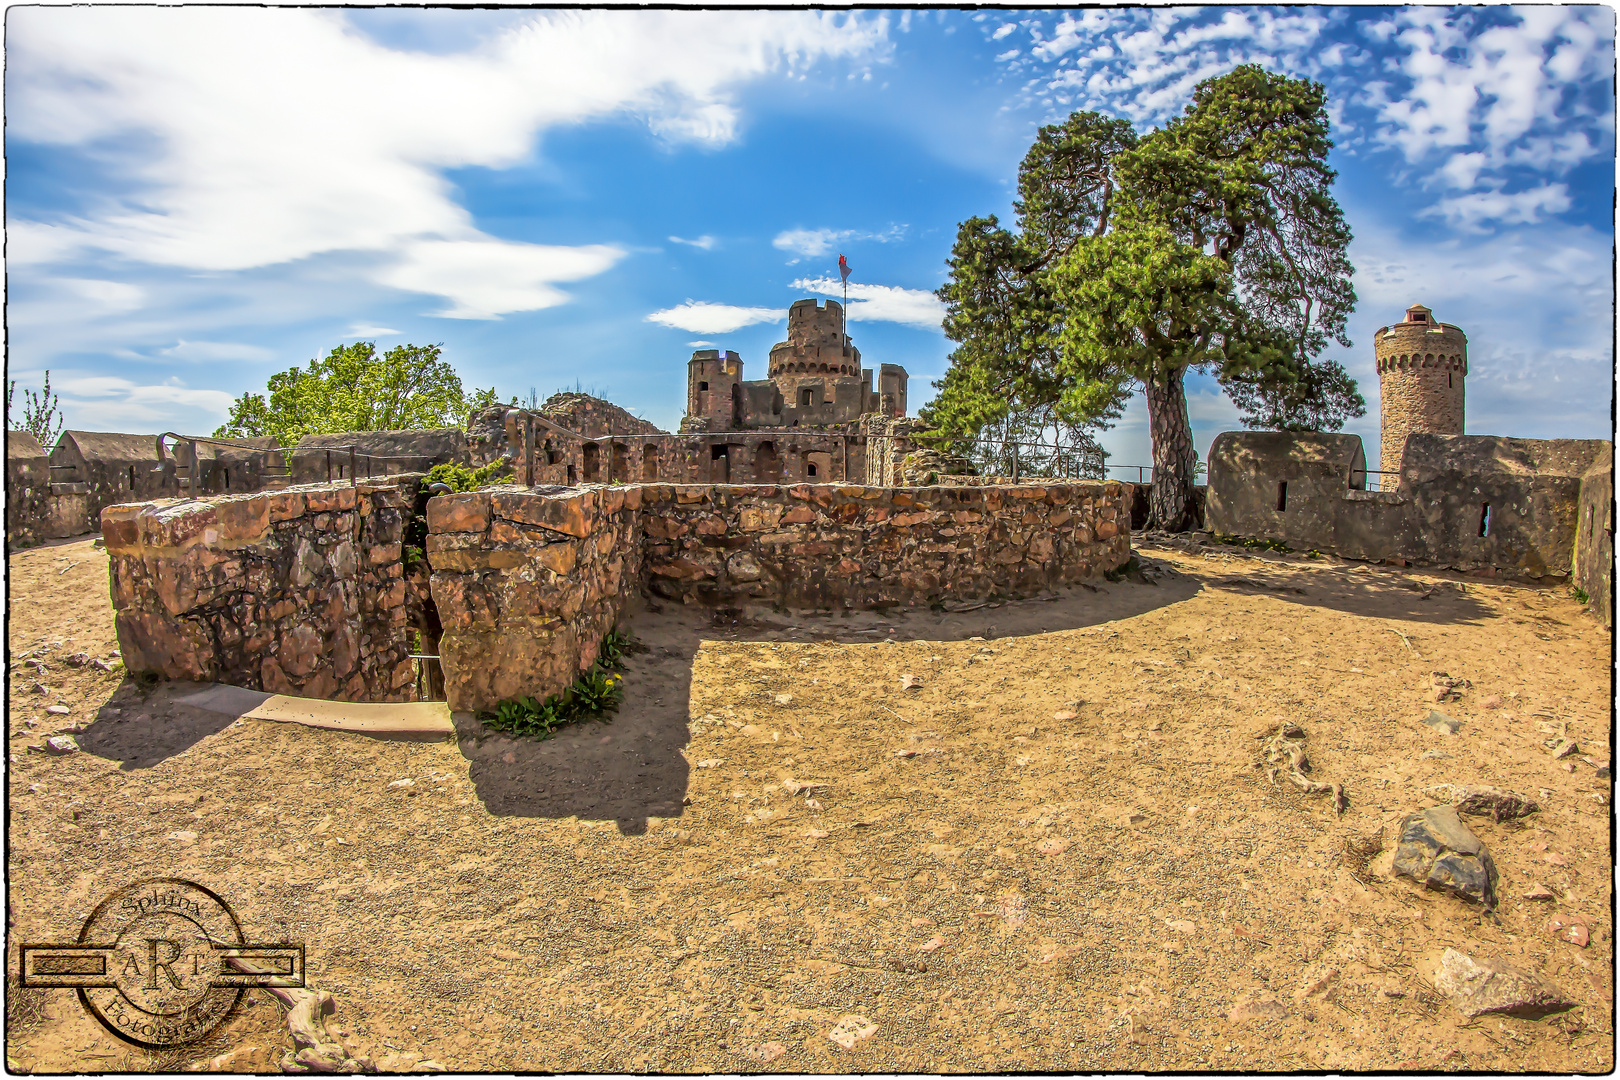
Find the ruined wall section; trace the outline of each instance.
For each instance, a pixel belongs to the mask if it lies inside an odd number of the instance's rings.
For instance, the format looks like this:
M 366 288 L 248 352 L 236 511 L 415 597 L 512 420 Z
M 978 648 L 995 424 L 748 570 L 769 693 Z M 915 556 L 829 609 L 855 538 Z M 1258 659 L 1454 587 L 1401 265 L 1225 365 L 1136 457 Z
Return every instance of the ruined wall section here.
M 121 654 L 128 671 L 180 679 L 222 682 L 263 691 L 341 700 L 398 701 L 414 698 L 414 666 L 407 654 L 408 609 L 402 546 L 405 521 L 420 478 L 414 476 L 339 485 L 308 485 L 267 493 L 115 505 L 102 511 L 102 526 L 110 559 L 111 593 Z
M 429 499 L 427 557 L 432 567 L 431 590 L 443 629 L 439 646 L 447 699 L 452 709 L 492 709 L 501 700 L 530 695 L 543 699 L 564 689 L 597 659 L 603 637 L 614 625 L 635 588 L 640 564 L 640 542 L 634 519 L 642 489 L 634 486 L 545 493 L 511 486 Z
M 660 597 L 723 605 L 743 600 L 818 609 L 859 609 L 1031 592 L 1101 576 L 1129 559 L 1127 486 L 1117 482 L 992 488 L 883 488 L 843 485 L 704 487 L 648 486 L 641 496 L 648 589 Z
M 662 435 L 667 433 L 650 422 L 634 416 L 624 409 L 608 401 L 583 393 L 559 393 L 549 397 L 539 410 L 540 414 L 562 427 L 591 439 L 614 435 Z

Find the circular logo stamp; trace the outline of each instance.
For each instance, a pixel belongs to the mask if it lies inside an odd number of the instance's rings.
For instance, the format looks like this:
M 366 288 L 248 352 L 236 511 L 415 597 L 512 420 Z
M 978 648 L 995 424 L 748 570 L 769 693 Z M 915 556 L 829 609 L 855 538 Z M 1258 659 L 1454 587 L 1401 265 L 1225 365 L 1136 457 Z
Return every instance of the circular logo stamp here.
M 179 879 L 159 878 L 133 883 L 105 898 L 89 917 L 73 945 L 22 946 L 22 985 L 76 987 L 83 1006 L 119 1038 L 144 1047 L 157 1049 L 180 1046 L 200 1039 L 229 1019 L 246 987 L 303 985 L 303 951 L 301 946 L 246 944 L 234 913 L 220 897 L 201 885 Z

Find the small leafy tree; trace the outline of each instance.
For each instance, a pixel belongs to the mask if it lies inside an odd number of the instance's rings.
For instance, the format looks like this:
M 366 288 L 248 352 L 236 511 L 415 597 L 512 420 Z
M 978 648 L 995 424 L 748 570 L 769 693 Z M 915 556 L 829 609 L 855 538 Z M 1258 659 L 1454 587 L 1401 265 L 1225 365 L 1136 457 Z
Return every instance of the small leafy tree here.
M 214 433 L 219 437 L 273 436 L 284 445 L 291 445 L 304 435 L 345 431 L 375 431 L 464 425 L 470 412 L 497 402 L 493 388 L 467 395 L 453 366 L 441 358 L 441 346 L 400 345 L 379 356 L 373 343 L 363 341 L 334 348 L 327 357 L 269 377 L 266 395 L 245 393 L 232 405 L 229 420 Z
M 31 432 L 47 452 L 54 446 L 65 426 L 65 421 L 61 414 L 59 397 L 50 387 L 50 370 L 44 372 L 43 389 L 39 392 L 24 388 L 24 407 L 21 417 L 15 417 L 13 406 L 17 384 L 16 380 L 8 381 L 6 404 L 7 428 Z

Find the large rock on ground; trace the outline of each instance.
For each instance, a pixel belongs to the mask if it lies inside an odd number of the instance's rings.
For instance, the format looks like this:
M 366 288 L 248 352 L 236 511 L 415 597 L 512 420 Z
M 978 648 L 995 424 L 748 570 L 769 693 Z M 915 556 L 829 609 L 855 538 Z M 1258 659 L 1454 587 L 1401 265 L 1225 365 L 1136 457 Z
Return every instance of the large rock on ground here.
M 1493 1013 L 1534 1018 L 1576 1004 L 1554 984 L 1499 960 L 1489 959 L 1477 960 L 1449 947 L 1443 955 L 1434 978 L 1434 986 L 1449 998 L 1452 1004 L 1466 1015 L 1472 1017 Z
M 1453 806 L 1439 806 L 1409 815 L 1402 821 L 1399 844 L 1393 863 L 1393 871 L 1431 887 L 1446 890 L 1464 899 L 1491 907 L 1496 905 L 1497 872 L 1492 859 L 1482 842 L 1463 824 Z

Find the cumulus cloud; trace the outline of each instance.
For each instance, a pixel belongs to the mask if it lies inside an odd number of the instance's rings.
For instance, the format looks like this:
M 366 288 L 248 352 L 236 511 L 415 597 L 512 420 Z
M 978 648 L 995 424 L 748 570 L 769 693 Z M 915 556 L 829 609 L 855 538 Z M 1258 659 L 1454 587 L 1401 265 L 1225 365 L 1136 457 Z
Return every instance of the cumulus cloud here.
M 1027 56 L 1000 54 L 1008 78 L 1020 81 L 1014 102 L 1056 120 L 1074 109 L 1093 108 L 1129 118 L 1138 125 L 1161 124 L 1180 111 L 1198 82 L 1248 62 L 1326 83 L 1335 136 L 1342 146 L 1372 145 L 1392 149 L 1417 168 L 1416 185 L 1495 193 L 1462 204 L 1447 200 L 1434 208 L 1440 216 L 1476 227 L 1527 220 L 1526 213 L 1557 212 L 1544 186 L 1578 164 L 1613 154 L 1614 11 L 1608 7 L 1555 7 L 1340 9 L 1195 8 L 1096 9 L 1031 20 L 1032 48 Z
M 712 250 L 717 244 L 716 238 L 706 234 L 695 239 L 686 239 L 672 235 L 667 238 L 670 242 L 693 247 L 703 250 Z
M 823 228 L 810 229 L 796 228 L 781 232 L 771 241 L 774 247 L 801 257 L 818 257 L 833 252 L 838 245 L 851 241 L 866 241 L 884 243 L 898 241 L 904 237 L 907 227 L 903 225 L 892 225 L 889 229 L 877 233 L 854 229 L 838 230 Z
M 849 321 L 894 322 L 919 328 L 939 330 L 944 316 L 944 305 L 931 291 L 883 285 L 854 283 L 847 285 L 850 302 L 845 315 Z M 834 297 L 842 297 L 844 288 L 837 278 L 795 279 L 790 288 Z
M 566 298 L 555 286 L 613 265 L 603 246 L 586 246 L 567 258 L 561 248 L 496 241 L 479 231 L 442 174 L 447 168 L 508 168 L 532 156 L 538 136 L 555 126 L 620 115 L 638 118 L 663 139 L 719 146 L 736 137 L 738 87 L 768 74 L 795 74 L 826 58 L 876 58 L 886 49 L 888 22 L 883 17 L 805 12 L 539 12 L 462 52 L 444 54 L 390 49 L 361 33 L 339 12 L 288 8 L 21 8 L 8 19 L 8 139 L 59 146 L 91 147 L 116 158 L 127 184 L 74 215 L 12 223 L 19 257 L 38 261 L 97 251 L 160 266 L 210 271 L 244 270 L 335 252 L 376 252 L 374 280 L 447 298 L 447 316 L 482 317 L 552 305 Z M 441 272 L 421 261 L 432 244 L 450 259 L 475 249 L 494 254 L 511 277 L 456 266 Z
M 445 297 L 451 301 L 450 307 L 431 313 L 442 317 L 466 319 L 493 319 L 505 312 L 537 310 L 567 302 L 567 295 L 554 284 L 590 277 L 607 270 L 625 254 L 620 248 L 604 245 L 565 247 L 481 239 L 473 240 L 426 240 L 408 244 L 378 276 L 378 280 L 397 288 Z
M 680 305 L 651 313 L 645 317 L 646 321 L 699 334 L 719 334 L 730 333 L 752 324 L 779 321 L 785 318 L 786 310 L 761 307 L 746 307 L 689 300 Z
M 1505 225 L 1535 224 L 1568 209 L 1571 203 L 1566 184 L 1558 183 L 1512 193 L 1497 191 L 1478 192 L 1443 198 L 1435 205 L 1422 212 L 1423 216 L 1441 217 L 1465 230 L 1480 230 L 1487 221 Z

